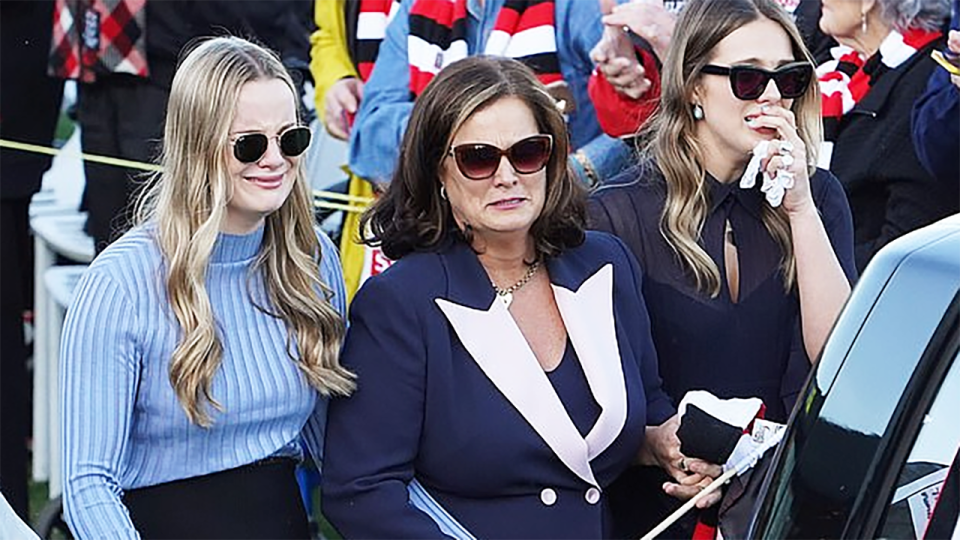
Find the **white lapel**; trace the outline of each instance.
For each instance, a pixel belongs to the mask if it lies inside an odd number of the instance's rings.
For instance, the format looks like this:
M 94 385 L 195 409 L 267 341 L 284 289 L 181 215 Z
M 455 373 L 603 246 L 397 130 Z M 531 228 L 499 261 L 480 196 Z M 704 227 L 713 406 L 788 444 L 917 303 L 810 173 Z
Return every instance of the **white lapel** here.
M 626 391 L 613 321 L 612 298 L 612 265 L 606 265 L 592 276 L 575 292 L 553 285 L 554 294 L 572 343 L 579 357 L 590 389 L 601 410 L 598 420 L 585 439 L 579 433 L 514 320 L 503 304 L 495 299 L 487 310 L 478 310 L 439 298 L 435 301 L 450 322 L 464 346 L 486 375 L 568 468 L 589 484 L 597 486 L 589 461 L 607 448 L 621 431 L 626 419 Z
M 461 342 L 489 379 L 525 419 L 565 465 L 586 482 L 597 486 L 589 461 L 586 441 L 580 435 L 515 322 L 503 303 L 495 299 L 487 311 L 478 310 L 438 298 L 436 302 L 452 325 Z
M 554 285 L 554 295 L 569 336 L 578 356 L 593 396 L 601 408 L 601 412 L 594 426 L 587 435 L 588 456 L 591 460 L 602 452 L 616 439 L 625 424 L 627 415 L 627 398 L 622 363 L 615 328 L 613 310 L 613 267 L 608 263 L 586 280 L 576 292 Z

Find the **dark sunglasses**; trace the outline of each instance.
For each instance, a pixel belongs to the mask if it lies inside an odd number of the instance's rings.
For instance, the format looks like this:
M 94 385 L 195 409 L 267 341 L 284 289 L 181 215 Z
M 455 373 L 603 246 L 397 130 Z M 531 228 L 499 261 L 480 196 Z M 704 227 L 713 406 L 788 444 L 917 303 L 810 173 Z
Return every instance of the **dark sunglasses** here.
M 266 152 L 269 142 L 268 135 L 261 133 L 250 133 L 239 136 L 232 141 L 234 148 L 234 156 L 242 163 L 251 163 L 259 161 Z M 296 126 L 288 129 L 277 136 L 281 153 L 287 157 L 295 157 L 300 155 L 308 148 L 311 138 L 310 129 L 304 126 Z
M 753 100 L 759 98 L 765 90 L 769 81 L 773 79 L 782 97 L 788 99 L 798 98 L 806 92 L 814 71 L 812 65 L 806 62 L 794 62 L 782 66 L 773 71 L 747 65 L 736 65 L 729 67 L 713 65 L 705 65 L 700 72 L 707 74 L 729 76 L 733 93 L 739 100 Z
M 448 156 L 454 157 L 460 172 L 467 178 L 474 180 L 483 180 L 492 177 L 499 167 L 502 157 L 506 156 L 515 171 L 520 174 L 530 174 L 542 170 L 546 165 L 551 155 L 553 138 L 548 134 L 537 134 L 518 141 L 508 148 L 503 150 L 493 145 L 481 143 L 469 143 L 451 147 L 448 152 Z

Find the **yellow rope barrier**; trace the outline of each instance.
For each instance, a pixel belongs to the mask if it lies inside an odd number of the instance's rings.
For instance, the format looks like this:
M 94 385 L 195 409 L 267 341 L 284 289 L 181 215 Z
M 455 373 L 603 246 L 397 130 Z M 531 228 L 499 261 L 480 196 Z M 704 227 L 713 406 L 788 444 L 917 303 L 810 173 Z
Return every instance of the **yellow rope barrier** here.
M 325 198 L 360 203 L 363 205 L 373 202 L 374 198 L 346 194 L 334 192 L 318 190 L 313 190 L 314 197 Z
M 83 160 L 110 165 L 138 169 L 148 171 L 160 171 L 161 167 L 158 165 L 112 157 L 90 154 L 80 152 L 76 154 Z M 0 147 L 4 147 L 12 149 L 45 154 L 55 156 L 65 152 L 56 148 L 43 146 L 0 139 Z M 73 153 L 65 153 L 65 155 L 70 155 Z
M 319 208 L 323 208 L 337 210 L 341 210 L 349 212 L 361 213 L 366 210 L 366 206 L 356 205 L 347 205 L 319 200 L 314 201 L 314 205 Z
M 159 165 L 124 159 L 81 152 L 74 153 L 51 147 L 0 139 L 0 148 L 6 148 L 55 156 L 62 154 L 69 156 L 75 155 L 82 160 L 115 166 L 154 172 L 162 170 Z M 313 190 L 313 196 L 317 199 L 330 199 L 359 204 L 342 204 L 320 200 L 315 200 L 313 204 L 317 207 L 350 212 L 363 212 L 368 204 L 372 202 L 374 198 L 345 194 L 322 190 Z

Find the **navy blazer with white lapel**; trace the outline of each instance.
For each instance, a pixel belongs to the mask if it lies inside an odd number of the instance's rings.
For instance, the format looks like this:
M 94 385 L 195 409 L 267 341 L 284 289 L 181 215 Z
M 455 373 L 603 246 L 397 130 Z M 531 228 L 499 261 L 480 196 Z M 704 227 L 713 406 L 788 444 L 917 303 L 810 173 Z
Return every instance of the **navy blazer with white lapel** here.
M 346 538 L 435 538 L 443 536 L 431 518 L 408 503 L 407 484 L 415 477 L 450 514 L 478 538 L 602 538 L 605 534 L 605 496 L 596 497 L 634 459 L 642 442 L 645 425 L 657 425 L 674 413 L 668 397 L 661 390 L 647 313 L 642 299 L 640 267 L 620 240 L 606 233 L 588 232 L 584 244 L 545 261 L 560 312 L 593 398 L 602 411 L 585 438 L 580 435 L 502 302 L 495 301 L 492 286 L 475 253 L 463 242 L 450 239 L 434 252 L 408 254 L 384 273 L 367 281 L 351 304 L 351 323 L 340 360 L 358 375 L 358 390 L 349 398 L 333 399 L 329 411 L 321 488 L 323 513 Z

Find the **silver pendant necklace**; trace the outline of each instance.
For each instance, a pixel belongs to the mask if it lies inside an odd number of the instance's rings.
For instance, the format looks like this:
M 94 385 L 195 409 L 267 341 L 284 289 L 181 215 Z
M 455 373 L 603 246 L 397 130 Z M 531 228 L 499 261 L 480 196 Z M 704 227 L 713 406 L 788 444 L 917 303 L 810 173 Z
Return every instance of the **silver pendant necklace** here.
M 505 288 L 500 288 L 491 278 L 491 283 L 496 293 L 497 298 L 503 303 L 505 307 L 509 307 L 513 300 L 513 293 L 520 289 L 530 281 L 536 273 L 540 266 L 540 261 L 538 260 L 529 266 L 525 274 L 521 279 L 509 287 Z

